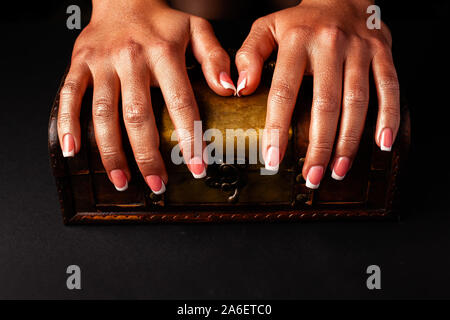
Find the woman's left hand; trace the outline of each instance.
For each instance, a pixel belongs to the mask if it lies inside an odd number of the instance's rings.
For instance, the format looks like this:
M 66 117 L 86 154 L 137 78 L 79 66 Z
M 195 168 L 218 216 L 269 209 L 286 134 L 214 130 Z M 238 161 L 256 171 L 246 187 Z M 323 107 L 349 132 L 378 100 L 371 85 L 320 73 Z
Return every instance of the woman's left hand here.
M 263 64 L 274 49 L 278 47 L 277 60 L 268 101 L 266 123 L 266 131 L 263 141 L 263 153 L 267 168 L 276 170 L 286 150 L 291 117 L 304 73 L 311 73 L 314 77 L 314 87 L 308 150 L 302 173 L 307 180 L 307 186 L 311 188 L 318 187 L 331 157 L 342 106 L 340 125 L 335 152 L 331 165 L 333 178 L 340 180 L 344 178 L 351 165 L 357 151 L 365 122 L 369 97 L 369 71 L 371 66 L 378 94 L 379 108 L 375 140 L 381 149 L 389 152 L 398 130 L 400 118 L 399 86 L 391 52 L 391 35 L 385 24 L 381 23 L 381 29 L 368 29 L 365 22 L 369 16 L 366 11 L 371 2 L 363 0 L 305 0 L 297 6 L 274 13 L 256 20 L 248 36 L 236 56 L 236 64 L 239 72 L 238 89 L 240 94 L 247 95 L 255 91 L 260 81 Z M 279 134 L 271 134 L 275 128 Z

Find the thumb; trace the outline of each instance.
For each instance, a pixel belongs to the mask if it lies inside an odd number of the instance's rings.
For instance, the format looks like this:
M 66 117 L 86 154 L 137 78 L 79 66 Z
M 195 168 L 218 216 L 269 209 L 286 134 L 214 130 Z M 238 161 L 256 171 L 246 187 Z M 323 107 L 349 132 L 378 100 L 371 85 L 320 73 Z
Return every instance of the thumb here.
M 208 84 L 211 89 L 218 94 L 224 96 L 235 94 L 235 87 L 230 76 L 230 59 L 226 51 L 222 48 L 213 31 L 212 27 L 208 21 L 200 17 L 192 16 L 190 21 L 191 33 L 191 45 L 194 56 L 201 65 L 203 73 Z
M 237 84 L 237 95 L 247 95 L 253 93 L 259 85 L 264 61 L 270 56 L 276 45 L 275 41 L 270 30 L 270 15 L 256 20 L 253 24 L 249 34 L 241 47 L 236 54 L 236 64 L 239 74 L 239 78 Z

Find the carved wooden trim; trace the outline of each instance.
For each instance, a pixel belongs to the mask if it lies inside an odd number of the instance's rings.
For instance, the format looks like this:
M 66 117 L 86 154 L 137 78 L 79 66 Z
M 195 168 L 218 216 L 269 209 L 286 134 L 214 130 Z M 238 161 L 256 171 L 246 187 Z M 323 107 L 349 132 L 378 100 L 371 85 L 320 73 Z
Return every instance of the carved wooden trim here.
M 292 221 L 345 218 L 350 219 L 384 218 L 392 217 L 391 212 L 384 210 L 375 210 L 362 212 L 359 210 L 325 210 L 315 209 L 317 210 L 297 211 L 285 211 L 254 213 L 256 212 L 240 213 L 200 212 L 176 213 L 80 213 L 76 215 L 71 219 L 70 223 L 79 224 L 96 222 L 103 223 L 123 223 L 127 222 L 131 223 L 135 222 L 156 223 L 168 223 L 215 222 L 234 222 L 253 221 L 257 222 L 288 221 Z

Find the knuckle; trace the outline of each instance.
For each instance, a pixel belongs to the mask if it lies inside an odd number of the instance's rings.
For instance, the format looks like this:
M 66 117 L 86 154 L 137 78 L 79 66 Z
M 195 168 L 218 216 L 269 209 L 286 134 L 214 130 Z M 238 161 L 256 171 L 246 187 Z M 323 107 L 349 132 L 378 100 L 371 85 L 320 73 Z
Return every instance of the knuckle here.
M 315 111 L 321 113 L 334 113 L 338 111 L 339 103 L 337 97 L 333 95 L 323 93 L 314 98 L 314 100 L 312 106 L 313 111 Z
M 257 19 L 253 22 L 251 29 L 253 31 L 261 29 L 265 27 L 266 25 L 266 21 L 264 17 L 261 17 Z
M 319 29 L 318 34 L 318 38 L 322 46 L 327 47 L 325 48 L 335 49 L 341 46 L 341 44 L 345 42 L 347 38 L 346 34 L 342 29 L 337 26 L 324 26 Z
M 245 44 L 237 51 L 235 60 L 238 61 L 244 61 L 249 62 L 251 59 L 253 55 L 252 56 L 251 51 L 247 44 Z
M 71 113 L 67 112 L 60 112 L 58 115 L 57 124 L 59 128 L 67 127 L 68 126 L 72 123 L 73 119 L 73 115 Z
M 283 38 L 283 42 L 287 44 L 290 47 L 297 47 L 307 36 L 309 32 L 309 29 L 304 27 L 297 27 L 289 29 L 284 33 Z
M 208 54 L 208 59 L 214 61 L 228 62 L 229 64 L 229 58 L 225 51 L 220 47 L 215 47 L 215 48 L 209 51 Z
M 204 18 L 199 16 L 196 16 L 192 18 L 195 19 L 195 23 L 197 24 L 199 28 L 204 29 L 210 29 L 211 27 L 211 25 L 208 20 Z
M 263 63 L 262 58 L 258 52 L 258 47 L 265 48 L 268 46 L 266 41 L 267 37 L 266 37 L 268 30 L 266 20 L 261 18 L 254 22 L 249 35 L 244 42 L 240 49 L 237 51 L 235 59 L 237 61 L 243 61 L 247 63 L 252 63 L 255 58 L 258 63 Z
M 121 155 L 119 151 L 117 149 L 110 146 L 106 146 L 99 143 L 98 146 L 100 151 L 103 164 L 107 167 L 108 166 L 114 167 L 119 166 Z
M 123 116 L 125 122 L 130 125 L 134 125 L 139 126 L 144 124 L 149 118 L 149 111 L 146 105 L 141 101 L 135 101 L 125 106 Z
M 92 47 L 84 45 L 85 46 L 79 46 L 75 45 L 72 55 L 72 62 L 85 61 L 89 58 L 92 57 L 95 51 L 96 50 Z
M 165 41 L 159 41 L 154 44 L 151 49 L 153 60 L 155 65 L 157 65 L 162 62 L 167 61 L 168 56 L 169 57 L 174 57 L 178 56 L 183 52 L 181 47 L 180 46 L 180 45 L 175 42 Z
M 274 103 L 284 106 L 288 107 L 287 103 L 288 104 L 292 104 L 292 103 L 295 98 L 295 93 L 290 84 L 284 81 L 279 81 L 274 84 L 272 88 L 271 101 Z
M 356 131 L 354 132 L 350 132 L 346 133 L 339 137 L 339 142 L 344 145 L 344 146 L 349 147 L 352 149 L 357 148 L 359 145 L 360 140 L 360 136 Z
M 118 48 L 118 52 L 119 56 L 124 58 L 130 61 L 134 61 L 136 60 L 143 55 L 144 49 L 142 45 L 136 41 L 132 39 L 129 39 L 125 41 L 123 45 L 122 45 Z
M 80 92 L 81 86 L 79 82 L 72 80 L 68 79 L 70 80 L 66 80 L 60 92 L 60 97 L 64 99 L 65 98 L 71 98 Z
M 161 41 L 156 44 L 155 45 L 155 49 L 163 54 L 168 54 L 179 51 L 180 47 L 176 42 L 168 41 Z
M 135 158 L 136 162 L 139 166 L 152 167 L 153 167 L 157 166 L 159 159 L 156 154 L 155 152 L 147 151 L 140 151 L 135 154 Z
M 194 143 L 194 137 L 191 133 L 190 131 L 186 131 L 186 134 L 181 135 L 178 137 L 178 141 L 180 145 L 181 146 L 192 146 Z M 184 147 L 182 148 L 185 149 Z
M 266 128 L 268 132 L 280 132 L 284 130 L 286 130 L 281 124 L 279 121 L 273 119 L 273 120 L 268 121 L 266 125 Z
M 311 144 L 311 151 L 312 155 L 329 154 L 331 154 L 333 145 L 332 141 L 327 141 L 327 139 L 320 139 L 312 143 Z
M 370 49 L 370 45 L 367 39 L 359 37 L 360 36 L 355 35 L 353 36 L 352 36 L 350 40 L 349 40 L 351 48 L 362 54 L 368 54 L 368 53 Z
M 171 110 L 179 116 L 189 118 L 188 116 L 192 111 L 195 104 L 194 102 L 187 94 L 183 93 L 173 93 L 173 95 L 168 99 L 170 102 L 170 106 Z
M 370 43 L 371 47 L 375 49 L 375 51 L 384 50 L 390 51 L 391 49 L 391 45 L 389 40 L 383 37 L 379 36 L 375 36 L 370 39 Z
M 393 119 L 399 120 L 400 118 L 400 109 L 401 108 L 390 105 L 387 105 L 382 108 L 382 112 L 390 118 Z
M 289 123 L 287 124 L 283 124 L 283 122 L 279 119 L 272 119 L 266 123 L 265 130 L 266 134 L 273 137 L 278 137 L 278 141 L 280 142 L 288 140 L 289 130 Z
M 368 90 L 366 90 L 360 86 L 354 86 L 354 87 L 345 92 L 344 99 L 344 105 L 349 107 L 353 109 L 364 109 L 367 107 L 369 99 L 369 95 L 367 91 Z
M 93 112 L 94 118 L 101 119 L 109 120 L 113 118 L 114 116 L 114 111 L 115 111 L 111 100 L 104 98 L 99 98 L 94 101 L 93 106 Z
M 380 90 L 393 92 L 394 93 L 398 93 L 400 89 L 398 79 L 396 75 L 393 74 L 391 75 L 381 77 L 378 81 L 378 86 Z

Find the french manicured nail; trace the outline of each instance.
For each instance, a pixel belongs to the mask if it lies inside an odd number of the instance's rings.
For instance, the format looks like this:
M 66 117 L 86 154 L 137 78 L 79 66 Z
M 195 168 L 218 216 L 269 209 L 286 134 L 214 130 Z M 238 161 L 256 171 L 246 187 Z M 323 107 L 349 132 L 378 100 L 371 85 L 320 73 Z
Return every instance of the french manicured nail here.
M 236 92 L 237 96 L 240 96 L 240 91 L 244 89 L 246 87 L 247 81 L 247 71 L 241 71 L 239 74 L 239 78 L 237 84 L 238 86 Z
M 228 74 L 229 73 L 223 72 L 221 72 L 219 78 L 221 84 L 225 89 L 229 89 L 233 90 L 234 95 L 236 95 L 236 88 L 234 85 L 232 80 Z
M 312 166 L 309 170 L 306 181 L 306 187 L 307 187 L 311 189 L 317 189 L 319 186 L 324 173 L 324 169 L 323 166 Z
M 339 157 L 335 162 L 333 168 L 331 177 L 336 180 L 343 180 L 349 169 L 350 165 L 350 159 L 347 157 Z
M 122 170 L 118 169 L 117 169 L 110 171 L 110 175 L 113 183 L 117 191 L 125 191 L 128 187 L 128 182 L 127 178 L 125 174 Z
M 189 162 L 188 166 L 195 179 L 200 179 L 206 176 L 206 169 L 205 165 L 202 160 L 202 159 L 198 157 L 193 157 Z
M 274 171 L 278 171 L 279 167 L 280 157 L 279 152 L 279 148 L 274 146 L 270 146 L 267 152 L 267 161 L 265 162 L 265 166 L 266 170 Z
M 63 138 L 63 146 L 62 150 L 64 158 L 65 157 L 74 157 L 75 151 L 75 143 L 72 135 L 70 134 L 65 134 Z
M 162 194 L 167 190 L 163 181 L 159 176 L 155 175 L 150 175 L 145 178 L 147 183 L 151 189 L 154 194 L 158 195 Z
M 380 147 L 382 151 L 391 151 L 393 142 L 393 134 L 391 129 L 389 128 L 384 128 L 381 134 L 380 139 Z

